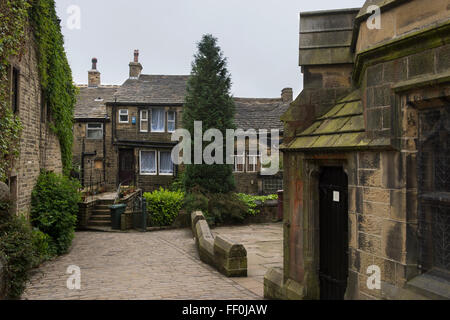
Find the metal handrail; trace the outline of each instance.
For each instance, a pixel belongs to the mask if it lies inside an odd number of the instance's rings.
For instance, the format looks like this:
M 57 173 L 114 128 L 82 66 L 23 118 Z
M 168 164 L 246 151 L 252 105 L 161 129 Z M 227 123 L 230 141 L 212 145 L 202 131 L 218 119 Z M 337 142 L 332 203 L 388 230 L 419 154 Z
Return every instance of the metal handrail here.
M 127 180 L 126 180 L 120 183 L 117 190 L 116 195 L 114 202 L 114 204 L 116 204 L 118 199 L 119 199 L 120 195 L 120 191 L 122 186 L 123 185 L 127 182 L 131 181 L 133 180 L 129 179 Z

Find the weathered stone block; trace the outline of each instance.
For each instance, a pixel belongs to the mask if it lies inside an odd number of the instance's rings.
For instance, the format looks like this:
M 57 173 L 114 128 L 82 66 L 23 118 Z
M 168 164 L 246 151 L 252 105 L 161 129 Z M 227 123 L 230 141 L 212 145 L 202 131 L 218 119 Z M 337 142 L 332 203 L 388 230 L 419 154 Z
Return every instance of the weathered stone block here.
M 399 190 L 391 190 L 390 193 L 390 204 L 391 210 L 390 214 L 391 218 L 395 220 L 406 221 L 406 193 L 401 189 Z
M 390 201 L 390 191 L 386 189 L 380 188 L 363 188 L 363 197 L 364 201 L 375 202 L 385 203 L 389 203 Z
M 364 202 L 364 215 L 371 215 L 385 218 L 389 218 L 390 216 L 390 205 L 385 203 L 368 202 Z
M 359 232 L 358 237 L 359 245 L 359 249 L 368 253 L 375 254 L 380 254 L 381 252 L 381 239 L 380 237 Z
M 220 235 L 215 238 L 214 243 L 214 254 L 216 262 L 217 267 L 220 272 L 230 277 L 247 276 L 247 254 L 246 250 L 243 245 L 234 242 Z
M 364 169 L 379 169 L 380 167 L 380 154 L 377 152 L 363 152 L 359 153 L 359 168 Z
M 381 236 L 381 232 L 382 228 L 381 224 L 382 222 L 382 218 L 378 217 L 379 216 L 370 215 L 366 213 L 366 214 L 361 215 L 360 213 L 358 216 L 358 231 L 373 235 Z
M 359 278 L 358 273 L 357 273 L 353 271 L 349 271 L 349 273 L 347 283 L 347 288 L 345 296 L 345 300 L 358 300 L 359 298 Z
M 383 256 L 396 261 L 401 262 L 405 262 L 406 252 L 406 223 L 404 223 L 388 220 L 383 220 L 382 241 L 382 246 Z
M 404 170 L 404 166 L 402 157 L 401 153 L 397 152 L 383 152 L 381 155 L 382 166 L 383 170 L 382 181 L 382 186 L 389 189 L 399 189 L 405 187 Z
M 361 186 L 376 187 L 381 187 L 382 185 L 382 177 L 381 172 L 380 170 L 376 170 L 360 169 L 359 172 L 359 185 Z
M 264 278 L 264 298 L 267 299 L 280 300 L 284 299 L 283 292 L 283 270 L 280 268 L 271 268 L 266 274 Z

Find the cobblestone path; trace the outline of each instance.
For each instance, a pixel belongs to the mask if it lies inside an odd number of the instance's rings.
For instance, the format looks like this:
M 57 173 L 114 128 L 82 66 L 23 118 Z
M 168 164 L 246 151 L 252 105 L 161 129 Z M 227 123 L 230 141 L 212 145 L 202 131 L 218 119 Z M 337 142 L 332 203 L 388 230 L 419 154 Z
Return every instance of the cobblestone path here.
M 206 300 L 211 299 L 227 300 L 232 299 L 262 299 L 262 281 L 265 268 L 277 264 L 281 265 L 281 224 L 270 224 L 216 229 L 212 232 L 223 234 L 239 241 L 238 234 L 245 235 L 241 240 L 248 247 L 249 269 L 249 278 L 228 279 L 199 260 L 190 229 L 143 233 L 123 233 L 77 232 L 70 253 L 55 260 L 46 263 L 38 269 L 34 270 L 31 280 L 22 298 L 33 300 L 64 300 L 129 299 L 133 300 L 178 299 Z M 73 264 L 81 269 L 81 290 L 69 290 L 66 283 L 71 274 L 66 274 L 67 268 Z M 261 250 L 265 251 L 268 258 L 258 256 Z M 265 240 L 272 239 L 272 245 Z M 258 244 L 263 238 L 264 242 Z M 269 260 L 269 264 L 263 264 Z

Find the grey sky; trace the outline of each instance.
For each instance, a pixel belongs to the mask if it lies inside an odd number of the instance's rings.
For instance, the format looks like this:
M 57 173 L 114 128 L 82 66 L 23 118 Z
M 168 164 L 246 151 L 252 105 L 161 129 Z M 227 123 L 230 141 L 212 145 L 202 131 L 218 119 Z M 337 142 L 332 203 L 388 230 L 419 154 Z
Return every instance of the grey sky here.
M 310 0 L 169 0 L 56 0 L 58 14 L 62 20 L 62 30 L 65 37 L 65 45 L 75 82 L 80 83 L 87 83 L 87 74 L 92 56 L 99 59 L 98 68 L 101 73 L 102 84 L 122 84 L 128 76 L 128 63 L 133 59 L 133 49 L 140 49 L 140 61 L 144 67 L 143 74 L 189 74 L 197 43 L 205 33 L 211 33 L 219 39 L 219 44 L 228 60 L 228 65 L 233 81 L 233 94 L 238 97 L 278 97 L 283 87 L 293 87 L 295 96 L 300 92 L 302 79 L 300 70 L 298 66 L 299 12 L 306 11 L 361 7 L 365 0 Z M 77 5 L 81 10 L 81 30 L 67 28 L 68 15 L 67 10 L 71 5 Z

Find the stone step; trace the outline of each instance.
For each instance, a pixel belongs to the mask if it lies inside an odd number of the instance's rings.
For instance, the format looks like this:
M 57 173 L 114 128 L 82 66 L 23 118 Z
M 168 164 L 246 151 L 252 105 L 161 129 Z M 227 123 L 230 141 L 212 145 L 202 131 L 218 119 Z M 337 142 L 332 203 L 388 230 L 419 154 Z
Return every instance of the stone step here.
M 90 221 L 110 221 L 110 215 L 92 215 L 90 219 Z
M 104 204 L 99 204 L 95 206 L 95 209 L 98 210 L 106 210 L 110 211 L 110 207 L 112 204 L 111 205 L 107 204 L 103 205 Z
M 94 227 L 98 227 L 103 226 L 107 227 L 111 226 L 111 221 L 103 220 L 96 221 L 94 220 L 90 220 L 88 224 L 88 226 Z
M 100 210 L 96 208 L 92 211 L 92 215 L 110 215 L 110 212 L 112 211 L 108 210 Z
M 97 200 L 97 204 L 100 205 L 110 206 L 114 204 L 115 201 L 113 200 L 103 200 L 99 199 L 101 200 Z

